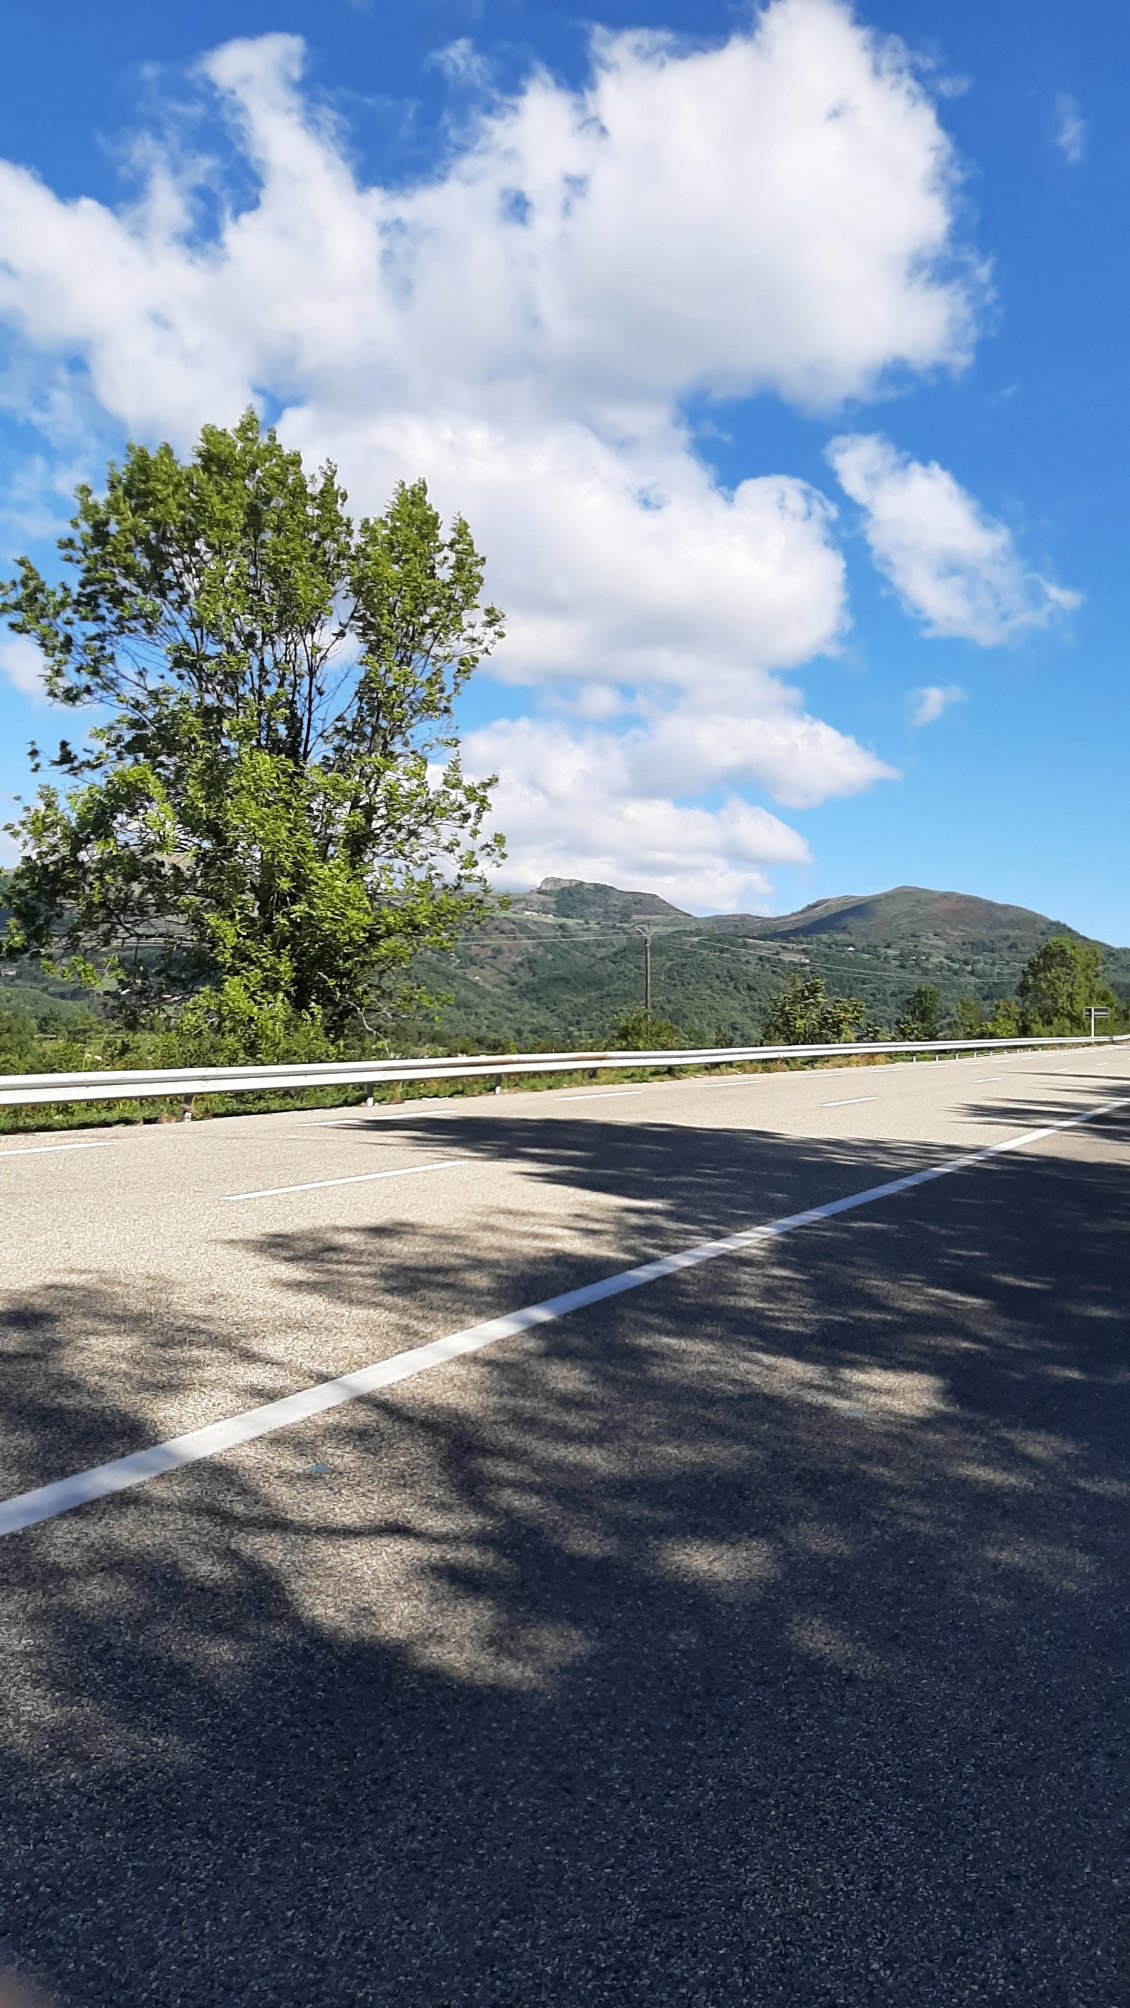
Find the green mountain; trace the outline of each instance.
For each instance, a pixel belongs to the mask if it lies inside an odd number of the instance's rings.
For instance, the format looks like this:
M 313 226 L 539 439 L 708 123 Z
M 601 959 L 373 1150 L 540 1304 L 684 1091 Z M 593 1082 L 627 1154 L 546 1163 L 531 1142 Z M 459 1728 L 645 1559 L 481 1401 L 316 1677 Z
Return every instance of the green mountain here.
M 1070 925 L 1024 909 L 961 894 L 903 886 L 881 894 L 826 899 L 784 916 L 733 915 L 693 916 L 654 896 L 581 881 L 548 878 L 532 892 L 514 895 L 461 944 L 453 959 L 428 959 L 426 976 L 455 997 L 441 1019 L 441 1035 L 452 1042 L 579 1045 L 606 1041 L 616 1017 L 643 1001 L 643 929 L 651 936 L 653 1009 L 696 1039 L 754 1042 L 775 996 L 793 973 L 821 975 L 832 993 L 860 997 L 873 1020 L 890 1025 L 910 991 L 923 982 L 935 983 L 947 1008 L 964 994 L 988 1001 L 1012 994 L 1025 961 L 1053 934 L 1080 935 Z M 1130 951 L 1101 945 L 1106 979 L 1120 995 L 1130 1000 Z
M 792 975 L 820 974 L 832 994 L 861 998 L 871 1022 L 890 1027 L 910 991 L 926 981 L 936 985 L 947 1009 L 963 994 L 991 1000 L 1012 995 L 1025 961 L 1050 935 L 1078 931 L 1038 913 L 966 895 L 907 887 L 869 896 L 840 896 L 782 916 L 690 914 L 654 895 L 576 880 L 548 878 L 535 889 L 498 902 L 483 924 L 464 938 L 451 956 L 421 956 L 417 972 L 430 989 L 453 996 L 436 1026 L 429 1021 L 410 1028 L 410 1037 L 468 1048 L 606 1045 L 617 1019 L 643 1002 L 645 934 L 650 938 L 653 1009 L 694 1043 L 756 1043 L 774 999 Z M 71 986 L 18 967 L 3 972 L 0 1004 L 56 1031 L 89 1018 L 90 1003 Z M 1106 982 L 1130 1001 L 1130 951 L 1101 945 Z

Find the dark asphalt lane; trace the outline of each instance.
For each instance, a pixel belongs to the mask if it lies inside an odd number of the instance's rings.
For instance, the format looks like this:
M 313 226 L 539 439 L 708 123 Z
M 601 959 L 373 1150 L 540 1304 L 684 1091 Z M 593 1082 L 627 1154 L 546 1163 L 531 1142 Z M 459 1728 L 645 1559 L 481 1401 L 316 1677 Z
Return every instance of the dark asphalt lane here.
M 1130 2001 L 1127 1545 L 1130 1522 L 1128 1117 L 1114 1113 L 1095 1125 L 595 1309 L 329 1419 L 0 1544 L 5 1728 L 0 1763 L 0 1957 L 67 2008 L 218 2003 L 514 2008 L 543 2003 L 750 2003 L 762 2008 L 1124 2007 Z M 442 1254 L 406 1243 L 387 1254 L 384 1285 L 410 1299 Z M 534 1298 L 541 1253 L 513 1248 L 506 1279 L 510 1303 Z M 473 1277 L 471 1245 L 447 1250 L 452 1287 Z M 357 1287 L 348 1266 L 326 1257 L 324 1294 Z

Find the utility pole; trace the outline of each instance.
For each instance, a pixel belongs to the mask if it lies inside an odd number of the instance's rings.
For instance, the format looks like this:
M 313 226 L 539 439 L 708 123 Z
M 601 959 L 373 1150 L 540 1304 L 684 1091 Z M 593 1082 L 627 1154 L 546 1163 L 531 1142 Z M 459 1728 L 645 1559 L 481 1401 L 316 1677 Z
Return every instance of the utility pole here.
M 645 1015 L 650 1018 L 652 1010 L 652 976 L 651 953 L 651 932 L 644 928 L 638 927 L 634 930 L 641 935 L 644 943 L 644 1005 Z

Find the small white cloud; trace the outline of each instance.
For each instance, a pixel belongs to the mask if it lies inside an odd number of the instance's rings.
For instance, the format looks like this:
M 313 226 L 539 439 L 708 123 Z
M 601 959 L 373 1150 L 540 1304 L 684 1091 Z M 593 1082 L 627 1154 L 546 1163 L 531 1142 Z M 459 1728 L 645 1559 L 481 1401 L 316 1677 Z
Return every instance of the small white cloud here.
M 847 495 L 864 510 L 864 531 L 875 565 L 893 585 L 905 609 L 921 618 L 929 635 L 963 639 L 988 647 L 1016 640 L 1031 630 L 1044 628 L 1081 603 L 1081 596 L 1026 568 L 1006 525 L 983 512 L 974 498 L 938 462 L 920 463 L 898 452 L 883 435 L 871 434 L 836 438 L 826 455 Z
M 1078 165 L 1084 157 L 1087 140 L 1087 127 L 1076 99 L 1072 95 L 1063 94 L 1058 97 L 1056 103 L 1055 143 L 1070 165 Z
M 922 728 L 936 721 L 952 706 L 966 700 L 966 693 L 959 685 L 923 687 L 913 693 L 914 705 L 911 722 L 915 728 Z
M 492 82 L 492 74 L 489 62 L 476 48 L 470 36 L 463 36 L 434 51 L 428 60 L 433 67 L 441 71 L 450 83 L 473 91 L 488 91 Z
M 31 638 L 23 635 L 9 635 L 0 640 L 0 670 L 18 690 L 26 695 L 44 697 L 43 680 L 45 665 L 41 650 Z

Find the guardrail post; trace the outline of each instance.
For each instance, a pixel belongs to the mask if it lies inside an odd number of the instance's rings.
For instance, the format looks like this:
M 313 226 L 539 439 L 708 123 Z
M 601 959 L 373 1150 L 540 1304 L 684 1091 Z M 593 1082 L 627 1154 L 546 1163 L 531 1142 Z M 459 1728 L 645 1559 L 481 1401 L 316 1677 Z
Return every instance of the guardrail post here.
M 183 1122 L 190 1123 L 193 1118 L 193 1112 L 194 1096 L 191 1094 L 185 1094 L 183 1100 L 183 1114 L 182 1118 Z

